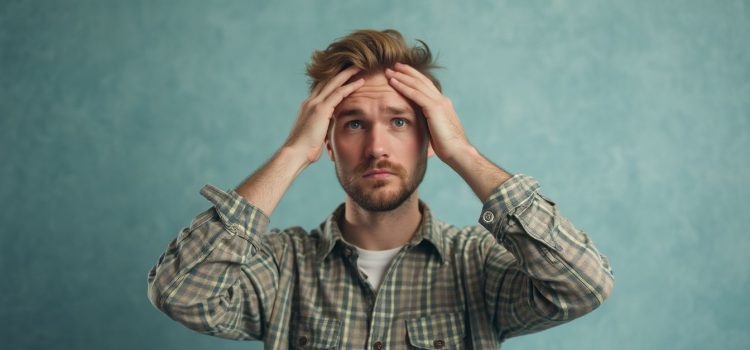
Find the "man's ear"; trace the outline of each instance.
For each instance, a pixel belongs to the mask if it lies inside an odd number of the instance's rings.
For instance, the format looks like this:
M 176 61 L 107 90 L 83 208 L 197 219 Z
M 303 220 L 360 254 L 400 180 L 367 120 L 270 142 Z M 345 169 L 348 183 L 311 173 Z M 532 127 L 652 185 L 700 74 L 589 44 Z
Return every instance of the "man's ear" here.
M 409 101 L 412 106 L 416 112 L 419 121 L 424 129 L 424 137 L 428 140 L 428 144 L 427 157 L 432 157 L 435 153 L 432 144 L 432 139 L 431 134 L 428 123 L 423 113 L 421 108 L 413 102 Z
M 325 138 L 325 145 L 328 156 L 331 161 L 334 161 L 333 154 L 333 152 L 331 142 L 331 134 L 332 130 L 333 129 L 329 128 L 328 132 Z

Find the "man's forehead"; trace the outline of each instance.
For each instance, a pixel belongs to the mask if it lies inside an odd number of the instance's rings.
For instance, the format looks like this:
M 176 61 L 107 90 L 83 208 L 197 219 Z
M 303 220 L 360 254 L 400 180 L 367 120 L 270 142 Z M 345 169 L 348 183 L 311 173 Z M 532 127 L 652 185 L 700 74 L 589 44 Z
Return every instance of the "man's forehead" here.
M 375 107 L 379 109 L 394 108 L 404 109 L 413 112 L 411 102 L 394 89 L 388 82 L 382 73 L 377 73 L 361 76 L 355 76 L 353 80 L 363 77 L 366 81 L 362 86 L 343 99 L 341 103 L 337 106 L 336 110 L 364 107 Z

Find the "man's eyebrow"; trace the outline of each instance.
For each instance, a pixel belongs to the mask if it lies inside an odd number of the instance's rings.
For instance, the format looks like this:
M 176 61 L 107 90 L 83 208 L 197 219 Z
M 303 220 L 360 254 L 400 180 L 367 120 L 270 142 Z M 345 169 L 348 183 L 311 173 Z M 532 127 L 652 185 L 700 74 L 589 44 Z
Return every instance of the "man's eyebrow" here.
M 352 116 L 360 116 L 365 114 L 363 110 L 357 107 L 352 107 L 348 108 L 345 108 L 340 111 L 337 116 L 340 118 Z M 389 106 L 384 109 L 388 114 L 395 115 L 413 115 L 414 113 L 406 108 L 402 108 L 398 107 Z
M 406 114 L 413 115 L 414 113 L 409 110 L 405 108 L 393 107 L 390 106 L 385 108 L 386 112 L 390 114 L 398 115 L 402 115 Z
M 350 107 L 352 108 L 348 108 L 341 110 L 337 116 L 339 118 L 340 118 L 352 116 L 360 116 L 364 114 L 364 113 L 360 108 L 354 107 Z

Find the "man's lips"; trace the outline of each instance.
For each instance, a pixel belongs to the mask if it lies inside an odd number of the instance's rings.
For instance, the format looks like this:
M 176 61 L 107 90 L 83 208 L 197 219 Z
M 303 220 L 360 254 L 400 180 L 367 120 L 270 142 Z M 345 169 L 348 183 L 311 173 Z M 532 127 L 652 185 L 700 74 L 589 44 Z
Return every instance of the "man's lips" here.
M 387 170 L 383 169 L 375 169 L 373 170 L 367 171 L 363 176 L 363 177 L 370 178 L 383 178 L 388 176 L 393 175 L 393 173 Z

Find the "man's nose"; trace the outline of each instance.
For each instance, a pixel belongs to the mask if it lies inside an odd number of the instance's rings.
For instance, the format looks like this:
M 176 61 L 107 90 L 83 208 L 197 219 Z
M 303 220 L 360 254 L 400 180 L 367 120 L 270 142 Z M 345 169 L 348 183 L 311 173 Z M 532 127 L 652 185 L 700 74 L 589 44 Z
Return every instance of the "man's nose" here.
M 389 156 L 390 149 L 389 144 L 387 130 L 385 130 L 383 126 L 375 124 L 368 132 L 366 139 L 367 153 L 371 156 L 376 159 Z

